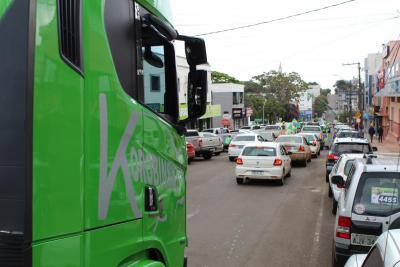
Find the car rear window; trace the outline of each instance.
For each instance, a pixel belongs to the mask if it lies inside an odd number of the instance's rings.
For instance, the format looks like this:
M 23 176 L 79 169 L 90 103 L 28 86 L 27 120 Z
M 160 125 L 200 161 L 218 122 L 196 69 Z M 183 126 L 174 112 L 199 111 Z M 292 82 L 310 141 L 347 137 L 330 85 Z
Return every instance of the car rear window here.
M 315 135 L 304 135 L 305 139 L 309 142 L 315 141 L 316 139 Z
M 276 141 L 282 143 L 291 143 L 295 144 L 298 143 L 302 143 L 302 137 L 296 136 L 280 136 L 282 137 L 278 137 Z
M 199 133 L 195 131 L 188 131 L 185 133 L 183 134 L 188 137 L 195 136 L 199 136 Z
M 332 150 L 334 154 L 339 155 L 343 154 L 344 153 L 365 153 L 372 152 L 370 145 L 365 143 L 335 143 Z
M 359 138 L 360 136 L 358 132 L 339 132 L 337 136 L 339 138 Z
M 275 148 L 269 147 L 245 147 L 242 153 L 242 156 L 276 156 L 276 152 Z
M 255 136 L 236 136 L 233 141 L 255 141 Z
M 275 139 L 273 133 L 269 132 L 259 132 L 258 134 L 265 140 L 269 141 L 273 141 Z
M 373 173 L 364 173 L 359 182 L 353 206 L 353 211 L 358 214 L 363 215 L 387 216 L 400 211 L 399 197 L 400 181 L 400 177 L 399 173 L 375 172 Z
M 202 131 L 204 132 L 213 133 L 213 129 L 206 129 L 204 130 Z
M 317 126 L 306 126 L 302 128 L 302 131 L 306 131 L 313 132 L 319 131 L 317 132 L 321 131 L 321 128 Z

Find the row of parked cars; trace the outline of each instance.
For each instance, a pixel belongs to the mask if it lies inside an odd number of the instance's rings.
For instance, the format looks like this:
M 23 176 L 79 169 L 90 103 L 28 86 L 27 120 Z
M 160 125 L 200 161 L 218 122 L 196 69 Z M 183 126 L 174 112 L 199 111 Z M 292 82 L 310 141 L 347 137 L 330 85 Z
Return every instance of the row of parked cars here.
M 255 179 L 263 179 L 276 180 L 280 185 L 284 184 L 285 178 L 291 176 L 292 162 L 298 162 L 305 166 L 311 161 L 313 157 L 318 157 L 324 146 L 322 138 L 322 129 L 318 126 L 311 126 L 305 125 L 300 133 L 291 135 L 281 134 L 275 137 L 274 134 L 268 141 L 261 135 L 260 131 L 268 132 L 271 127 L 267 126 L 262 129 L 257 129 L 236 135 L 232 140 L 228 149 L 228 157 L 230 161 L 236 161 L 236 166 L 235 170 L 237 183 L 242 184 L 248 180 Z
M 400 229 L 400 215 L 399 193 L 400 185 L 399 160 L 398 155 L 384 154 L 377 154 L 377 149 L 373 146 L 356 131 L 347 126 L 334 127 L 334 140 L 329 151 L 326 164 L 327 172 L 326 180 L 329 186 L 328 195 L 332 200 L 332 212 L 335 216 L 335 222 L 332 246 L 332 266 L 400 266 Z

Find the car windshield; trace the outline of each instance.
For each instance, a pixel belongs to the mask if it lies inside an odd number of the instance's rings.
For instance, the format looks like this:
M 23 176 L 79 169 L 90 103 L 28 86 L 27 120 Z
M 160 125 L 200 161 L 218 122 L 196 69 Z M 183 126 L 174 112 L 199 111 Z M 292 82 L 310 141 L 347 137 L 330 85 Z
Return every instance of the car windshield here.
M 304 135 L 305 138 L 308 142 L 312 142 L 316 140 L 316 139 L 315 135 Z
M 276 141 L 282 143 L 291 143 L 295 144 L 296 143 L 302 143 L 302 137 L 298 136 L 280 136 L 282 137 L 278 137 Z
M 358 132 L 346 132 L 342 131 L 344 132 L 339 132 L 337 136 L 339 138 L 359 138 L 360 136 Z
M 306 126 L 302 128 L 302 131 L 305 132 L 317 132 L 321 131 L 321 128 L 317 126 Z
M 361 178 L 355 196 L 353 207 L 353 211 L 361 215 L 365 215 L 388 216 L 400 210 L 399 196 L 400 182 L 400 177 L 399 173 L 376 172 L 374 173 L 364 173 Z
M 344 168 L 344 173 L 347 177 L 349 173 L 351 168 L 354 161 L 354 159 L 351 159 L 347 161 Z
M 247 147 L 243 149 L 242 156 L 276 156 L 276 152 L 275 148 L 269 147 Z
M 195 136 L 199 136 L 199 133 L 195 131 L 188 131 L 183 134 L 188 137 Z
M 338 143 L 334 145 L 333 149 L 333 153 L 337 155 L 340 155 L 344 153 L 365 153 L 372 152 L 370 145 L 366 143 Z
M 280 126 L 274 125 L 268 125 L 270 126 L 266 126 L 265 129 L 266 130 L 280 130 Z
M 273 135 L 273 133 L 269 132 L 260 132 L 258 133 L 264 140 L 273 141 L 275 139 Z
M 255 136 L 251 135 L 249 136 L 236 136 L 233 141 L 255 141 Z

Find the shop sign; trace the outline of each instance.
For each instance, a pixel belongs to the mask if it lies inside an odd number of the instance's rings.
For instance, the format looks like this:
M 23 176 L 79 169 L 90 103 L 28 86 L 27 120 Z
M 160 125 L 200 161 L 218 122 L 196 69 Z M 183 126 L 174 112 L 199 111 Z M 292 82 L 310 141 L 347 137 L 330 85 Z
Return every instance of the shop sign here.
M 233 108 L 232 111 L 232 117 L 236 119 L 238 119 L 242 118 L 242 109 L 240 108 Z

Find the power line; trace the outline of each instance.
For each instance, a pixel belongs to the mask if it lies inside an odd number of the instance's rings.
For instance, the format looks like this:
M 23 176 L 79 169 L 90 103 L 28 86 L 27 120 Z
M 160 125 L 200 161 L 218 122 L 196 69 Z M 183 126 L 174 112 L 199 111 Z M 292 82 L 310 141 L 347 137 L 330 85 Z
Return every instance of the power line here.
M 357 0 L 348 0 L 346 1 L 330 5 L 315 9 L 310 10 L 303 12 L 290 15 L 283 17 L 278 18 L 267 21 L 260 22 L 241 26 L 226 29 L 195 35 L 196 36 L 203 36 L 221 33 L 241 29 L 253 27 L 265 24 L 267 24 L 292 18 L 297 17 L 304 15 L 321 11 L 331 8 L 347 4 L 351 2 L 355 2 Z

